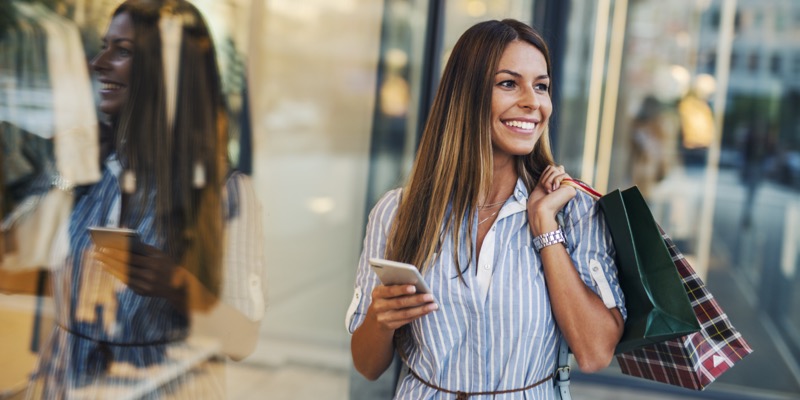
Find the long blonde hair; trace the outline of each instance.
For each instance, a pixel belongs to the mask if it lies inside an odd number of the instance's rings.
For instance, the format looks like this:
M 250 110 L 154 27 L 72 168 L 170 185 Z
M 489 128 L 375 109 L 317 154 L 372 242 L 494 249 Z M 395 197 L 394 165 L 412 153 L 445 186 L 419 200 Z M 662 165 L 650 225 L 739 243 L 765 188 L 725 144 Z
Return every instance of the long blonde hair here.
M 518 21 L 508 19 L 501 21 L 488 21 L 477 24 L 466 31 L 457 42 L 448 61 L 421 140 L 414 166 L 404 190 L 395 221 L 389 234 L 386 254 L 387 258 L 416 265 L 421 271 L 427 268 L 448 232 L 452 233 L 457 274 L 463 283 L 462 269 L 459 258 L 460 251 L 458 244 L 463 234 L 472 237 L 472 223 L 464 233 L 459 228 L 466 217 L 475 214 L 480 194 L 487 195 L 492 183 L 493 165 L 491 135 L 491 111 L 494 76 L 501 57 L 507 45 L 512 41 L 521 40 L 531 44 L 542 52 L 547 64 L 547 74 L 551 77 L 551 65 L 548 48 L 542 36 L 531 27 Z M 530 192 L 546 166 L 553 164 L 548 135 L 546 131 L 529 155 L 516 157 L 517 171 Z M 468 261 L 472 259 L 472 246 L 470 241 L 466 253 Z

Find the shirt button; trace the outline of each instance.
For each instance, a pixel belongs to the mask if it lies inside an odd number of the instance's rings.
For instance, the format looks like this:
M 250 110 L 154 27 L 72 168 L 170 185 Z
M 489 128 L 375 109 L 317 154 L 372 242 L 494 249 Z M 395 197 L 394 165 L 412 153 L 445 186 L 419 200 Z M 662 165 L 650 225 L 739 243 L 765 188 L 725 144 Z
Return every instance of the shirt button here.
M 491 265 L 489 264 L 485 264 L 484 267 L 485 270 L 489 270 L 491 269 Z
M 591 269 L 596 272 L 599 271 L 599 267 L 596 266 Z
M 496 227 L 494 226 L 492 226 L 491 231 L 495 231 Z

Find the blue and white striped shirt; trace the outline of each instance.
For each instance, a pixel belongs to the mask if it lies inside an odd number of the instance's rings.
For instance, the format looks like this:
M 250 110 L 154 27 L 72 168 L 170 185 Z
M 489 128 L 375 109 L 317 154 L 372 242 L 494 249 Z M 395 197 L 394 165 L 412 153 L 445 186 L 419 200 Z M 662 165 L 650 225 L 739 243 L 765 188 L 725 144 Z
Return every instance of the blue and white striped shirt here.
M 146 368 L 153 365 L 176 361 L 169 351 L 182 347 L 191 327 L 188 316 L 177 310 L 165 298 L 139 295 L 114 275 L 108 272 L 93 256 L 94 247 L 87 228 L 93 226 L 120 227 L 121 210 L 120 167 L 114 154 L 105 163 L 101 180 L 92 186 L 76 205 L 70 217 L 68 240 L 58 245 L 69 247 L 55 252 L 67 254 L 63 265 L 53 271 L 53 291 L 56 327 L 41 351 L 36 373 L 28 386 L 27 398 L 109 398 L 109 389 L 153 385 L 161 378 Z M 223 278 L 220 300 L 253 321 L 260 321 L 265 311 L 265 269 L 262 249 L 261 210 L 248 177 L 235 171 L 228 178 L 222 195 L 225 229 L 223 237 L 219 238 L 224 251 L 222 266 Z M 155 209 L 152 194 L 143 207 L 148 211 L 136 229 L 143 242 L 163 250 L 168 247 L 163 234 L 154 228 Z M 204 383 L 193 374 L 185 374 L 144 398 L 160 398 L 179 389 L 183 383 L 192 381 L 200 389 L 188 393 L 206 393 L 209 397 L 220 396 L 218 382 Z M 126 363 L 142 369 L 138 374 L 115 373 L 110 363 Z M 218 377 L 209 375 L 211 381 Z
M 457 277 L 451 236 L 445 238 L 441 249 L 424 275 L 439 305 L 439 310 L 412 322 L 410 332 L 413 344 L 408 351 L 408 365 L 425 380 L 442 388 L 467 392 L 493 391 L 522 388 L 543 379 L 556 369 L 558 343 L 562 338 L 552 312 L 540 257 L 533 247 L 526 211 L 528 192 L 522 181 L 518 180 L 514 193 L 503 206 L 496 221 L 487 234 L 477 259 L 470 260 L 464 276 L 466 286 Z M 570 255 L 584 282 L 598 294 L 609 308 L 617 307 L 626 318 L 623 294 L 618 283 L 612 240 L 599 207 L 592 198 L 580 192 L 565 207 L 565 230 Z M 351 334 L 363 323 L 371 300 L 371 292 L 380 282 L 368 265 L 368 258 L 384 257 L 388 234 L 397 210 L 401 189 L 396 189 L 384 195 L 371 212 L 356 278 L 354 299 L 346 321 Z M 396 397 L 402 399 L 436 399 L 453 397 L 427 387 L 409 374 L 400 382 Z M 523 393 L 515 393 L 514 398 L 537 399 L 555 399 L 553 384 L 545 383 Z M 478 224 L 476 215 L 463 223 L 461 229 L 466 232 L 466 223 Z M 466 249 L 466 237 L 459 245 Z M 486 399 L 492 396 L 476 396 L 475 399 Z

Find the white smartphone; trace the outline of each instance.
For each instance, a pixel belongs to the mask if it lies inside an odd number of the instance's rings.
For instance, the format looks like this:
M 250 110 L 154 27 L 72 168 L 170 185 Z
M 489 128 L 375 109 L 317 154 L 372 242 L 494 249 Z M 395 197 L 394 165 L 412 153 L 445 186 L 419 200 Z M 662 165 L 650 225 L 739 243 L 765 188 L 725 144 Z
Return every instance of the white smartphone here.
M 97 245 L 107 247 L 126 250 L 131 248 L 136 243 L 141 243 L 140 238 L 138 233 L 133 230 L 125 228 L 101 227 L 88 227 L 93 242 Z
M 415 285 L 417 293 L 433 293 L 416 267 L 410 264 L 376 258 L 370 258 L 369 263 L 374 272 L 376 273 L 383 284 L 388 286 L 402 284 Z

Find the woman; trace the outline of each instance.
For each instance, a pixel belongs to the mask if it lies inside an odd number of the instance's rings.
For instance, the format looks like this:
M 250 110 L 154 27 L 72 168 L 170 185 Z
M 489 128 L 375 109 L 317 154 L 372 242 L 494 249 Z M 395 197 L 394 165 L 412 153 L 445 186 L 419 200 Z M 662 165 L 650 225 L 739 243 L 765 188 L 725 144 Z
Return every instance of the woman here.
M 390 364 L 394 350 L 393 338 L 398 334 L 398 349 L 412 372 L 398 384 L 397 398 L 412 399 L 452 398 L 452 393 L 511 392 L 510 398 L 553 399 L 556 395 L 551 379 L 556 367 L 556 350 L 561 340 L 567 341 L 582 371 L 593 372 L 608 366 L 623 329 L 625 312 L 623 296 L 617 282 L 612 243 L 597 205 L 586 195 L 560 183 L 570 176 L 553 163 L 547 133 L 548 120 L 553 111 L 550 96 L 551 66 L 547 47 L 541 36 L 526 24 L 511 20 L 482 22 L 467 30 L 455 45 L 446 67 L 408 184 L 385 195 L 372 210 L 356 279 L 353 312 L 349 317 L 352 355 L 356 369 L 369 379 L 376 379 Z M 433 294 L 415 294 L 411 285 L 383 286 L 369 269 L 367 260 L 376 256 L 417 265 L 432 289 Z M 559 214 L 563 216 L 563 227 L 557 222 Z
M 242 174 L 229 174 L 225 158 L 227 139 L 225 111 L 213 45 L 207 27 L 197 9 L 185 1 L 130 0 L 117 7 L 99 53 L 91 64 L 101 84 L 99 109 L 111 117 L 113 137 L 100 182 L 86 189 L 77 201 L 70 220 L 66 261 L 53 277 L 57 327 L 42 354 L 27 397 L 35 398 L 111 398 L 134 393 L 151 397 L 200 394 L 217 398 L 224 397 L 222 381 L 193 378 L 193 385 L 182 384 L 192 377 L 177 366 L 198 354 L 198 347 L 185 342 L 194 322 L 192 310 L 222 317 L 239 345 L 230 352 L 239 359 L 253 351 L 259 322 L 264 310 L 263 265 L 257 246 L 261 236 L 257 225 L 245 221 L 261 221 L 249 182 Z M 89 227 L 130 227 L 141 240 L 104 245 L 93 242 Z

